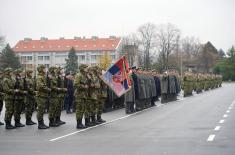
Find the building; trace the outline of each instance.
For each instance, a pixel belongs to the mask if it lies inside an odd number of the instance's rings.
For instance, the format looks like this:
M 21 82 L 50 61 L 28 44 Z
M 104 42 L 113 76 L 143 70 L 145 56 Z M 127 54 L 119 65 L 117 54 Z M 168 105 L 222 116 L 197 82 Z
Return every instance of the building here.
M 43 64 L 47 67 L 54 66 L 59 66 L 64 67 L 66 63 L 65 59 L 68 57 L 69 50 L 73 47 L 75 50 L 78 57 L 78 64 L 83 64 L 94 65 L 99 64 L 100 58 L 106 51 L 110 55 L 112 59 L 112 64 L 118 59 L 121 48 L 121 38 L 116 37 L 111 35 L 109 38 L 99 38 L 94 36 L 90 38 L 73 37 L 75 39 L 67 39 L 63 38 L 55 39 L 50 39 L 43 37 L 40 38 L 40 40 L 33 40 L 30 38 L 25 38 L 24 40 L 20 40 L 13 48 L 13 50 L 20 58 L 21 63 L 28 69 L 35 69 L 38 65 Z

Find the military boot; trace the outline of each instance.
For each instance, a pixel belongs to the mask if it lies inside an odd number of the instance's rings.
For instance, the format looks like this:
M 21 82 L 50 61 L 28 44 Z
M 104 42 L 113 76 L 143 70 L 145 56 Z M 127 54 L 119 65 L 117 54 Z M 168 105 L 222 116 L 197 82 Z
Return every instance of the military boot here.
M 27 118 L 26 121 L 26 125 L 35 125 L 37 123 L 33 122 L 30 118 Z
M 80 120 L 77 120 L 77 127 L 75 128 L 79 129 L 83 129 L 87 127 L 82 124 L 82 119 L 78 119 Z
M 105 123 L 106 121 L 101 118 L 101 115 L 97 115 L 97 121 L 101 123 Z
M 60 120 L 60 117 L 56 117 L 56 123 L 60 125 L 62 125 L 66 123 L 66 122 Z
M 15 127 L 24 127 L 26 126 L 19 121 L 21 120 L 15 120 Z
M 101 123 L 97 121 L 95 115 L 91 116 L 92 123 L 95 125 L 99 124 Z
M 38 129 L 48 129 L 49 127 L 45 125 L 43 119 L 42 121 L 38 121 Z
M 16 127 L 12 125 L 10 121 L 5 121 L 6 124 L 5 129 L 15 129 Z
M 60 125 L 56 123 L 54 119 L 55 118 L 50 118 L 49 121 L 49 126 L 52 127 L 58 127 Z
M 88 117 L 89 118 L 85 118 L 85 126 L 90 127 L 94 125 L 90 122 L 90 118 Z
M 0 121 L 0 126 L 5 124 L 1 122 Z

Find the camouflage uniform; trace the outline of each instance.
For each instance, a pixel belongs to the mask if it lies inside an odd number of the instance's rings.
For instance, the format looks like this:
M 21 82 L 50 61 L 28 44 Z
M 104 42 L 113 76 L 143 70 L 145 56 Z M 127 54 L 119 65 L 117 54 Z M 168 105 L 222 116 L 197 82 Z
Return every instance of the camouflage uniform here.
M 33 71 L 31 70 L 27 70 L 26 73 L 27 76 L 25 80 L 26 82 L 27 88 L 27 92 L 29 93 L 27 93 L 25 106 L 26 110 L 25 114 L 26 120 L 26 125 L 32 125 L 37 124 L 31 120 L 34 106 L 35 106 L 35 97 L 36 93 L 34 87 L 34 78 L 33 80 L 32 75 Z
M 48 88 L 46 79 L 44 70 L 45 68 L 44 64 L 37 67 L 38 73 L 38 75 L 36 81 L 37 89 L 37 93 L 36 97 L 38 109 L 37 112 L 38 125 L 38 129 L 45 129 L 50 128 L 44 124 L 43 115 L 44 115 L 45 105 L 48 96 L 48 92 L 52 91 L 50 90 L 52 89 Z
M 24 83 L 23 79 L 20 74 L 22 73 L 22 70 L 18 69 L 14 71 L 15 77 L 15 89 L 19 90 L 19 91 L 15 93 L 14 100 L 15 110 L 14 110 L 15 126 L 18 127 L 23 127 L 26 126 L 20 123 L 22 107 L 25 101 L 25 97 L 26 93 L 24 85 Z
M 4 74 L 3 84 L 2 82 L 3 86 L 3 90 L 5 93 L 5 106 L 6 110 L 5 113 L 5 117 L 6 129 L 13 129 L 16 127 L 11 125 L 11 120 L 14 113 L 14 98 L 15 90 L 14 85 L 15 87 L 15 81 L 11 76 L 12 69 L 10 68 L 6 68 L 4 72 L 5 76 Z
M 67 90 L 64 86 L 64 81 L 63 77 L 61 73 L 62 67 L 61 69 L 60 67 L 56 69 L 57 79 L 57 88 L 58 86 L 57 96 L 58 100 L 56 101 L 58 101 L 56 105 L 55 115 L 56 117 L 56 123 L 60 125 L 65 124 L 65 123 L 63 120 L 62 122 L 60 118 L 61 116 L 61 111 L 63 110 L 64 102 L 64 98 L 67 91 Z
M 0 115 L 3 107 L 4 94 L 3 89 L 2 83 L 3 85 L 3 74 L 0 70 Z M 3 125 L 5 124 L 0 121 L 0 126 Z
M 96 110 L 97 94 L 97 88 L 95 88 L 100 86 L 97 86 L 97 79 L 94 75 L 93 72 L 93 68 L 91 67 L 88 68 L 88 73 L 86 74 L 87 78 L 88 88 L 88 94 L 87 101 L 85 105 L 85 125 L 88 126 L 92 126 L 96 124 L 95 115 Z
M 51 91 L 50 93 L 49 104 L 49 126 L 52 127 L 56 127 L 60 125 L 58 124 L 57 124 L 55 120 L 56 116 L 56 108 L 58 107 L 59 101 L 57 94 L 58 90 L 57 83 L 57 79 L 55 73 L 55 69 L 57 68 L 53 67 L 50 67 L 49 70 L 50 75 L 49 79 Z
M 74 94 L 75 98 L 76 111 L 77 129 L 84 128 L 86 127 L 82 124 L 82 120 L 85 110 L 85 106 L 88 95 L 88 86 L 87 79 L 85 75 L 85 69 L 89 66 L 81 64 L 79 67 L 80 72 L 75 76 L 74 86 L 75 90 Z

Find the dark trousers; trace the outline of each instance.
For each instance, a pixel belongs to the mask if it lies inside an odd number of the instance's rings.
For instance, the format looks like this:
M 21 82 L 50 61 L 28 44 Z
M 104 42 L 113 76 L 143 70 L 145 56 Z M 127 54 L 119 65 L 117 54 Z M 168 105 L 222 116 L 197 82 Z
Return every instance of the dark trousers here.
M 66 95 L 65 100 L 65 106 L 66 112 L 69 112 L 70 111 L 73 104 L 74 97 L 72 96 L 74 95 Z

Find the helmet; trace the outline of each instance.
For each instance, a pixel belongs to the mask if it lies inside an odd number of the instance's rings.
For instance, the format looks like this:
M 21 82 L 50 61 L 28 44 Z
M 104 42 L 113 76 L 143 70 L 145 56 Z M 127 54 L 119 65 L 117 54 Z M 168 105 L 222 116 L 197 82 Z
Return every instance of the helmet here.
M 49 68 L 49 72 L 51 73 L 55 73 L 57 68 L 53 66 Z
M 16 75 L 20 74 L 20 73 L 24 71 L 21 69 L 16 69 L 13 73 Z
M 11 73 L 13 71 L 12 68 L 8 67 L 9 68 L 5 68 L 4 73 Z
M 37 68 L 38 73 L 39 72 L 43 72 L 43 69 L 47 68 L 44 66 L 46 65 L 39 65 Z
M 81 64 L 79 67 L 80 72 L 83 72 L 86 67 L 87 69 L 88 65 L 84 64 Z

